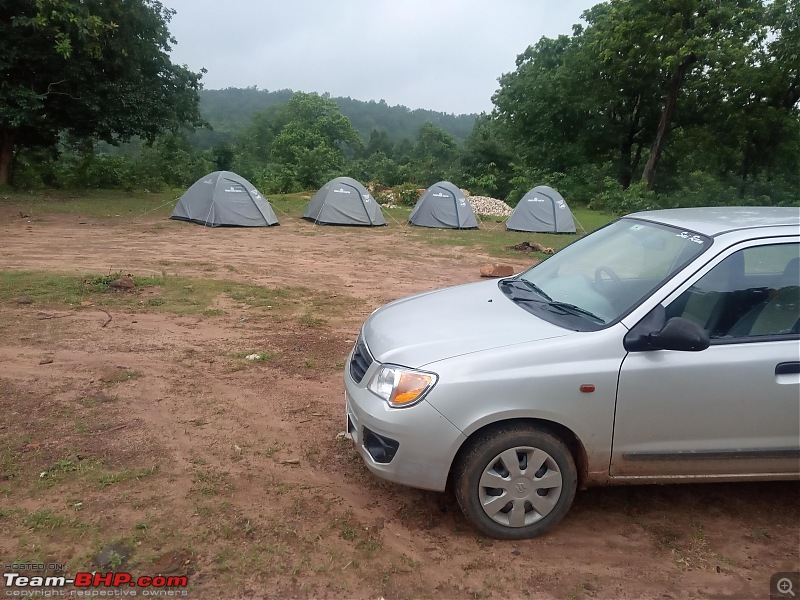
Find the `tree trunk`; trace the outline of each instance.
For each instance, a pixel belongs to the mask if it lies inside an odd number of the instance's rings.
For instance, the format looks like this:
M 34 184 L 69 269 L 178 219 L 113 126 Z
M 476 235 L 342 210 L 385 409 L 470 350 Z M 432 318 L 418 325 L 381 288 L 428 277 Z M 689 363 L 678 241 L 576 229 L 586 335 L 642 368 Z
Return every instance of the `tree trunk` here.
M 632 115 L 629 120 L 628 129 L 627 133 L 620 146 L 620 174 L 619 178 L 622 188 L 626 189 L 631 185 L 636 164 L 637 159 L 633 159 L 633 149 L 637 132 L 639 127 L 639 122 L 641 101 L 641 96 L 637 96 L 635 100 L 635 107 Z M 640 146 L 639 152 L 642 150 Z
M 7 129 L 2 129 L 0 132 L 0 185 L 9 185 L 11 181 L 14 146 L 14 136 L 12 131 Z
M 697 59 L 691 55 L 680 64 L 671 79 L 668 90 L 665 105 L 662 112 L 656 136 L 651 147 L 650 154 L 642 175 L 642 181 L 646 182 L 646 187 L 648 191 L 652 190 L 654 185 L 656 168 L 666 141 L 684 78 L 690 67 Z

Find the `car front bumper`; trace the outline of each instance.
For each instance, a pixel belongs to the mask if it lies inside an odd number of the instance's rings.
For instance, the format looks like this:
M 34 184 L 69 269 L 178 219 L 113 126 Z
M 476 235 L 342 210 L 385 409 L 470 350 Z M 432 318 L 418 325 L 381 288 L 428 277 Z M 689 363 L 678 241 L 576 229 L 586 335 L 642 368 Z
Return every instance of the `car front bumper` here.
M 391 408 L 385 401 L 365 388 L 380 364 L 374 362 L 367 371 L 360 384 L 356 384 L 347 368 L 344 377 L 347 430 L 366 465 L 377 476 L 398 483 L 419 488 L 441 491 L 445 489 L 452 460 L 466 436 L 425 400 L 408 408 Z

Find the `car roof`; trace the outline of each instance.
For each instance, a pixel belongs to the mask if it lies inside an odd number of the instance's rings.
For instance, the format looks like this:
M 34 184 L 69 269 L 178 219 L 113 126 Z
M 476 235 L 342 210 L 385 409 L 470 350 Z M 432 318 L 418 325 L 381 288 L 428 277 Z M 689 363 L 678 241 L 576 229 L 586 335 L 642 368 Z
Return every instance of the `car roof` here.
M 727 232 L 769 227 L 800 226 L 800 207 L 763 207 L 727 206 L 725 207 L 689 208 L 669 209 L 639 212 L 630 214 L 625 218 L 635 218 L 665 224 L 713 237 Z

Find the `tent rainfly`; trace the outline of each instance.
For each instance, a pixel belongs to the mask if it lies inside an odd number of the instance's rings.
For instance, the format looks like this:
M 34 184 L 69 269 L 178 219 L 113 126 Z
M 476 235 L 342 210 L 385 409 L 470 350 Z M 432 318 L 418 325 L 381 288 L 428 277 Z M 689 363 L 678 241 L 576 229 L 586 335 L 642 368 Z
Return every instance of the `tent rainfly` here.
M 577 233 L 572 213 L 563 197 L 555 190 L 548 186 L 537 186 L 525 194 L 516 207 L 506 224 L 507 230 L 530 232 L 565 233 Z
M 317 224 L 333 225 L 378 226 L 386 225 L 380 206 L 361 183 L 349 177 L 338 177 L 331 180 L 318 190 L 309 202 L 303 216 L 304 219 L 310 220 Z
M 226 226 L 241 226 L 252 227 L 278 225 L 278 220 L 269 203 L 249 181 L 234 173 L 226 171 L 218 171 L 209 174 L 196 181 L 180 198 L 170 218 L 179 220 L 192 222 L 211 227 Z
M 413 225 L 436 228 L 469 229 L 477 229 L 478 225 L 476 217 L 471 205 L 461 190 L 453 184 L 447 181 L 441 181 L 428 188 L 418 200 L 409 217 L 409 223 Z

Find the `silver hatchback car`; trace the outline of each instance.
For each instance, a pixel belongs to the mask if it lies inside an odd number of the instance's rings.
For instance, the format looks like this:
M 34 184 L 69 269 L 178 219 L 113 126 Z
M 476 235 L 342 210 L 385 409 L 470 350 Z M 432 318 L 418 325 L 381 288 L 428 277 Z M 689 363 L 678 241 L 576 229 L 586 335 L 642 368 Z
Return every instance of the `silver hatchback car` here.
M 347 429 L 369 469 L 378 476 L 409 486 L 444 491 L 449 482 L 466 517 L 481 533 L 506 540 L 537 536 L 554 526 L 567 512 L 578 488 L 604 484 L 795 479 L 800 475 L 800 209 L 727 207 L 666 210 L 630 214 L 585 237 L 517 276 L 448 288 L 397 300 L 375 311 L 365 323 L 345 370 Z

